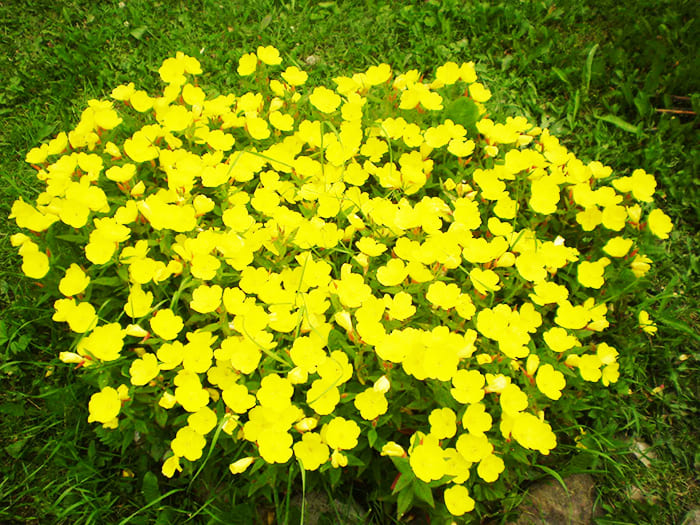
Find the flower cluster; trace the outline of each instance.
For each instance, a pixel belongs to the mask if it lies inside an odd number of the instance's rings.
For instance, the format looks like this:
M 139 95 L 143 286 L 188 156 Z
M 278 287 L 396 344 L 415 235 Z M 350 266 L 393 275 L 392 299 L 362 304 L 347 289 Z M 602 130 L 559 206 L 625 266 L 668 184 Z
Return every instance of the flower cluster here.
M 129 83 L 113 89 L 110 100 L 91 100 L 75 128 L 30 151 L 26 158 L 46 187 L 33 204 L 17 200 L 10 215 L 24 231 L 13 236 L 26 276 L 55 284 L 54 318 L 75 334 L 75 348 L 59 356 L 88 370 L 118 362 L 122 372 L 89 400 L 89 420 L 116 429 L 138 401 L 164 413 L 173 434 L 161 471 L 168 477 L 200 458 L 215 428 L 244 444 L 245 456 L 231 459 L 230 472 L 240 474 L 253 464 L 285 464 L 295 457 L 305 469 L 325 471 L 389 457 L 418 484 L 445 485 L 444 502 L 454 516 L 474 509 L 473 486 L 494 483 L 506 468 L 512 447 L 548 454 L 558 443 L 545 411 L 571 389 L 618 381 L 617 351 L 603 340 L 608 321 L 607 291 L 620 279 L 643 277 L 653 262 L 640 251 L 647 237 L 667 238 L 672 227 L 669 217 L 652 206 L 655 178 L 641 169 L 621 178 L 599 162 L 582 162 L 548 132 L 519 117 L 492 121 L 486 105 L 492 93 L 478 81 L 473 63 L 444 63 L 429 82 L 416 70 L 398 74 L 385 63 L 351 76 L 334 78 L 334 87 L 306 88 L 307 74 L 294 65 L 282 70 L 280 53 L 270 46 L 240 57 L 241 92 L 213 96 L 197 85 L 200 62 L 181 53 L 161 64 L 164 92 L 154 96 Z M 638 317 L 645 332 L 656 330 L 647 312 Z

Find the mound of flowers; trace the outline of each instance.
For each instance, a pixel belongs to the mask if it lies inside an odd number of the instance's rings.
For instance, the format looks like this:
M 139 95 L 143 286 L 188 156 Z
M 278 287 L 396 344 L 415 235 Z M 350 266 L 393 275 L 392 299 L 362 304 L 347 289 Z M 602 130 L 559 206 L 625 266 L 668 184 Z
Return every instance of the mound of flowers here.
M 89 400 L 89 420 L 109 429 L 146 428 L 154 421 L 170 435 L 161 470 L 168 478 L 199 463 L 207 445 L 235 442 L 238 454 L 229 460 L 233 475 L 296 461 L 306 470 L 332 473 L 392 460 L 399 474 L 393 488 L 407 507 L 414 495 L 430 503 L 436 490 L 453 516 L 472 511 L 479 488 L 497 483 L 511 465 L 551 452 L 558 440 L 546 416 L 558 400 L 618 381 L 618 351 L 605 341 L 610 302 L 629 290 L 652 266 L 643 246 L 668 237 L 672 221 L 653 205 L 656 179 L 640 169 L 624 177 L 598 162 L 582 162 L 548 132 L 520 117 L 494 121 L 488 110 L 489 90 L 478 82 L 473 63 L 445 63 L 429 81 L 415 70 L 397 74 L 385 63 L 334 81 L 332 87 L 307 87 L 307 74 L 296 66 L 284 67 L 275 47 L 263 47 L 240 58 L 238 91 L 216 95 L 197 86 L 200 62 L 179 52 L 158 69 L 166 88 L 154 96 L 131 83 L 114 88 L 109 99 L 90 101 L 75 128 L 30 151 L 26 157 L 44 188 L 33 203 L 16 200 L 10 216 L 24 232 L 11 237 L 22 258 L 22 271 L 55 297 L 53 319 L 73 334 L 73 346 L 60 352 L 60 359 L 98 377 L 99 390 Z M 640 312 L 643 330 L 656 329 L 647 313 Z

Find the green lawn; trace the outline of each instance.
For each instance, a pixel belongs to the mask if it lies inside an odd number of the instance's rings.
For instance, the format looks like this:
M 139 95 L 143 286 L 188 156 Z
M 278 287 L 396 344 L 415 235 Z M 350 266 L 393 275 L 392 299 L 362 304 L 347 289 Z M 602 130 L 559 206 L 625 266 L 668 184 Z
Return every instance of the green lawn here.
M 13 200 L 20 196 L 29 201 L 39 193 L 34 172 L 22 159 L 38 143 L 74 126 L 89 99 L 106 97 L 117 84 L 132 81 L 147 91 L 160 87 L 157 71 L 163 59 L 180 51 L 199 59 L 205 72 L 198 82 L 212 91 L 237 91 L 237 58 L 261 45 L 275 45 L 288 65 L 296 64 L 310 73 L 309 85 L 328 85 L 333 77 L 387 62 L 398 72 L 416 68 L 428 74 L 445 61 L 474 61 L 480 78 L 495 94 L 490 106 L 501 115 L 521 115 L 550 130 L 583 160 L 598 160 L 625 174 L 640 166 L 657 177 L 657 204 L 671 216 L 675 227 L 668 244 L 655 252 L 646 309 L 657 312 L 658 335 L 617 334 L 623 380 L 607 396 L 593 399 L 579 417 L 585 449 L 564 440 L 547 465 L 561 475 L 586 471 L 595 477 L 599 523 L 679 523 L 700 499 L 696 472 L 700 464 L 698 359 L 700 344 L 698 242 L 700 237 L 699 58 L 697 39 L 700 30 L 695 1 L 585 2 L 544 0 L 511 2 L 413 1 L 210 0 L 116 1 L 17 0 L 0 3 L 0 177 L 0 216 L 8 217 Z M 291 474 L 257 500 L 250 500 L 246 483 L 231 483 L 226 465 L 212 464 L 193 481 L 161 478 L 160 467 L 139 450 L 138 439 L 123 451 L 87 421 L 87 400 L 93 389 L 57 357 L 66 336 L 51 320 L 53 305 L 22 273 L 8 237 L 17 231 L 13 221 L 5 220 L 0 233 L 0 371 L 4 385 L 0 394 L 0 523 L 208 523 L 299 522 L 298 513 L 289 502 L 299 491 Z M 393 522 L 395 500 L 376 500 L 375 473 L 366 472 L 363 477 L 342 487 L 340 499 L 345 501 L 349 490 L 375 523 Z M 492 504 L 483 521 L 513 518 L 519 496 Z M 634 439 L 651 445 L 655 457 L 645 466 L 629 449 Z M 520 494 L 546 473 L 538 470 L 518 488 Z M 323 492 L 331 489 L 321 481 L 309 479 L 310 487 Z M 340 521 L 346 508 L 330 512 L 327 523 Z M 615 317 L 622 323 L 630 318 L 621 302 Z

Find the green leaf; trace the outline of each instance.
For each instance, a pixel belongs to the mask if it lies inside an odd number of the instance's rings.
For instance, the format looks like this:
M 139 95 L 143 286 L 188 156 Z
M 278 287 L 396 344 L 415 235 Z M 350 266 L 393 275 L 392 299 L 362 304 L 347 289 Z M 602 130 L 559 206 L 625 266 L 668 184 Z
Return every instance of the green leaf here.
M 609 114 L 602 116 L 596 116 L 597 119 L 610 123 L 616 126 L 625 131 L 632 133 L 639 134 L 641 130 L 641 126 L 635 126 L 631 124 L 623 119 L 614 115 Z
M 16 459 L 21 455 L 21 451 L 28 439 L 22 439 L 4 447 L 7 454 Z
M 79 243 L 83 244 L 86 240 L 85 235 L 69 234 L 59 234 L 54 237 L 59 240 L 64 240 L 70 242 Z
M 390 456 L 391 459 L 398 471 L 402 474 L 412 479 L 414 478 L 413 472 L 409 464 L 408 458 L 402 457 Z
M 552 71 L 559 77 L 562 82 L 569 86 L 571 85 L 569 80 L 565 72 L 559 68 L 555 67 L 552 67 Z
M 132 30 L 130 33 L 136 40 L 141 40 L 143 36 L 148 29 L 148 27 L 144 25 L 142 25 Z
M 414 495 L 414 491 L 411 487 L 407 487 L 399 493 L 397 500 L 397 518 L 400 519 L 410 508 L 413 502 Z
M 562 478 L 557 472 L 550 468 L 543 465 L 534 465 L 539 468 L 557 480 L 557 481 L 562 487 L 568 494 L 568 490 L 566 484 Z
M 272 14 L 270 13 L 265 16 L 261 21 L 260 25 L 260 29 L 262 30 L 268 27 L 272 21 Z
M 370 447 L 373 447 L 378 437 L 378 435 L 375 429 L 373 427 L 368 433 L 368 442 Z
M 426 484 L 422 481 L 416 480 L 413 484 L 413 491 L 416 497 L 421 500 L 429 504 L 433 509 L 435 505 L 431 488 Z
M 445 117 L 450 119 L 456 124 L 460 124 L 467 129 L 469 135 L 473 136 L 477 135 L 476 124 L 479 118 L 479 109 L 475 102 L 469 98 L 465 97 L 460 97 L 451 103 L 447 108 L 445 112 Z
M 142 493 L 147 504 L 152 502 L 156 500 L 161 496 L 157 477 L 154 473 L 149 471 L 144 476 L 142 484 Z
M 157 424 L 162 428 L 166 425 L 168 418 L 168 414 L 167 410 L 163 409 L 159 406 L 154 409 L 155 419 Z
M 695 340 L 700 341 L 700 335 L 691 329 L 686 323 L 679 321 L 674 320 L 666 317 L 662 317 L 657 314 L 657 318 L 658 322 L 662 324 L 684 333 L 690 336 Z
M 588 93 L 590 86 L 591 79 L 592 73 L 592 68 L 594 56 L 596 52 L 600 45 L 596 43 L 589 51 L 587 56 L 585 70 L 584 79 L 584 83 L 585 93 Z
M 414 477 L 402 474 L 399 474 L 399 476 L 392 491 L 392 494 L 396 494 L 402 491 L 407 487 L 413 483 Z

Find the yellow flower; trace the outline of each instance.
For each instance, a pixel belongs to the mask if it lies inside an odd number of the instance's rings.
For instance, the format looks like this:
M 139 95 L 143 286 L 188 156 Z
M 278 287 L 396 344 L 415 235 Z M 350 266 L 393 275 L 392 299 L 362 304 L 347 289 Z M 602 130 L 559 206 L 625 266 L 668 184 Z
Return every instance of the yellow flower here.
M 166 340 L 171 340 L 175 339 L 184 326 L 182 318 L 179 316 L 175 315 L 173 311 L 169 309 L 161 309 L 156 312 L 150 321 L 150 325 L 154 333 L 159 337 Z
M 477 474 L 485 481 L 490 483 L 496 481 L 505 468 L 505 464 L 501 458 L 493 454 L 490 454 L 481 459 L 477 468 Z
M 456 63 L 452 62 L 448 62 L 443 65 L 437 68 L 435 76 L 437 80 L 446 85 L 450 85 L 455 83 L 460 77 L 460 67 Z
M 210 432 L 216 427 L 218 420 L 216 413 L 211 409 L 207 407 L 204 407 L 196 412 L 189 415 L 187 419 L 188 425 L 201 435 L 205 435 Z
M 391 77 L 391 67 L 387 64 L 383 63 L 376 66 L 370 66 L 366 72 L 366 82 L 371 86 L 381 84 L 387 82 Z
M 500 404 L 503 412 L 512 415 L 526 409 L 528 406 L 528 397 L 517 385 L 510 383 L 501 391 Z
M 279 52 L 275 47 L 271 46 L 259 46 L 257 49 L 257 56 L 260 60 L 262 62 L 268 65 L 279 65 L 282 61 Z
M 239 60 L 237 71 L 239 75 L 244 76 L 248 76 L 254 73 L 256 69 L 257 65 L 258 57 L 253 53 L 249 53 L 242 56 Z
M 377 279 L 381 284 L 387 287 L 396 286 L 402 283 L 408 275 L 408 271 L 404 263 L 401 259 L 395 258 L 389 260 L 385 265 L 378 268 L 376 273 Z
M 180 457 L 173 455 L 164 461 L 161 470 L 162 473 L 165 477 L 170 478 L 173 476 L 176 471 L 181 473 L 182 469 L 179 461 Z
M 444 491 L 444 497 L 445 504 L 451 515 L 460 516 L 473 510 L 475 506 L 475 501 L 470 497 L 468 489 L 462 485 L 453 485 Z
M 130 293 L 124 306 L 124 312 L 132 318 L 137 319 L 146 315 L 150 310 L 153 299 L 153 294 L 150 292 L 144 292 L 139 284 L 138 284 L 131 287 Z
M 375 257 L 380 255 L 385 252 L 387 248 L 385 244 L 378 242 L 372 237 L 367 236 L 362 238 L 355 242 L 355 246 L 363 253 L 371 257 Z
M 629 251 L 633 244 L 633 239 L 627 239 L 621 236 L 610 238 L 602 249 L 607 254 L 613 257 L 624 257 Z
M 316 379 L 312 384 L 306 395 L 306 401 L 311 408 L 319 415 L 327 415 L 331 413 L 340 400 L 340 393 L 333 380 Z
M 306 82 L 308 78 L 308 74 L 295 66 L 290 66 L 282 73 L 282 77 L 289 85 L 294 86 L 298 86 L 302 85 Z
M 171 443 L 171 448 L 176 456 L 183 457 L 191 461 L 195 461 L 201 457 L 203 449 L 206 444 L 206 439 L 198 432 L 188 425 L 178 430 L 175 438 Z
M 482 403 L 475 403 L 468 406 L 462 418 L 462 424 L 467 431 L 472 434 L 482 434 L 491 429 L 493 420 L 491 415 L 486 410 L 486 406 Z
M 233 384 L 224 389 L 222 393 L 222 397 L 226 406 L 235 412 L 241 414 L 246 412 L 255 405 L 255 397 L 249 394 L 247 387 L 242 384 Z
M 259 434 L 257 438 L 258 448 L 261 456 L 267 463 L 286 463 L 293 454 L 292 447 L 293 438 L 288 432 L 279 430 L 267 429 Z
M 556 438 L 549 424 L 541 420 L 536 416 L 527 412 L 521 412 L 516 414 L 511 422 L 512 428 L 511 432 L 514 439 L 521 445 L 526 448 L 533 450 L 537 450 L 541 453 L 547 455 L 552 449 L 556 447 Z
M 481 270 L 480 268 L 473 268 L 469 274 L 469 278 L 476 291 L 483 295 L 487 295 L 489 293 L 493 293 L 501 289 L 498 274 L 489 269 L 485 270 Z
M 576 346 L 580 346 L 580 343 L 577 338 L 569 334 L 563 327 L 553 327 L 545 332 L 544 332 L 543 337 L 547 346 L 556 352 L 563 352 Z
M 431 427 L 430 434 L 439 439 L 452 438 L 456 432 L 456 414 L 450 408 L 443 408 L 441 409 L 434 409 L 429 416 L 429 420 Z
M 551 364 L 543 364 L 538 370 L 536 377 L 536 383 L 539 390 L 551 399 L 556 400 L 561 397 L 561 391 L 566 385 L 565 379 L 563 374 L 555 369 Z
M 229 469 L 232 474 L 237 474 L 245 472 L 250 465 L 255 461 L 255 457 L 244 457 L 234 462 L 229 465 Z
M 185 70 L 185 66 L 182 61 L 172 57 L 165 59 L 159 70 L 159 73 L 163 81 L 169 84 L 181 85 L 186 82 L 186 77 L 184 76 Z
M 310 103 L 317 109 L 323 113 L 331 113 L 337 109 L 341 102 L 341 97 L 334 92 L 324 87 L 316 87 L 313 91 L 309 98 Z
M 294 444 L 293 448 L 295 456 L 300 460 L 305 470 L 312 471 L 316 470 L 329 459 L 330 455 L 329 447 L 323 441 L 319 434 L 312 432 L 307 432 L 302 435 L 302 440 Z
M 658 328 L 654 322 L 650 317 L 649 313 L 644 310 L 641 310 L 638 315 L 639 326 L 641 327 L 643 331 L 649 334 L 653 335 L 657 332 Z
M 491 92 L 482 84 L 478 82 L 474 82 L 469 85 L 469 93 L 472 99 L 473 99 L 477 102 L 484 102 L 488 101 L 491 97 Z
M 321 429 L 321 436 L 328 445 L 330 447 L 336 450 L 348 450 L 352 449 L 357 445 L 360 432 L 360 428 L 354 421 L 339 417 L 335 417 Z
M 472 463 L 479 462 L 493 452 L 493 446 L 489 441 L 486 435 L 482 433 L 480 434 L 464 433 L 457 438 L 456 449 L 465 460 Z
M 404 449 L 398 444 L 392 441 L 388 441 L 382 448 L 381 453 L 382 456 L 399 457 L 405 457 L 406 453 Z
M 36 279 L 41 279 L 48 273 L 50 268 L 48 256 L 44 253 L 37 250 L 39 249 L 26 249 L 20 251 L 23 259 L 22 268 L 23 273 L 28 277 Z
M 146 353 L 139 359 L 134 360 L 130 366 L 129 373 L 132 385 L 145 385 L 157 376 L 160 371 L 155 354 L 150 353 Z
M 88 422 L 92 422 L 109 423 L 117 417 L 121 409 L 121 402 L 118 391 L 111 387 L 104 387 L 100 392 L 92 395 L 89 404 L 89 413 Z
M 416 308 L 412 303 L 412 296 L 406 292 L 400 291 L 392 298 L 388 295 L 385 296 L 385 303 L 388 303 L 388 314 L 391 319 L 402 321 L 407 319 L 416 313 Z
M 427 483 L 440 479 L 445 473 L 447 466 L 445 461 L 444 452 L 435 438 L 424 437 L 423 443 L 416 445 L 409 455 L 409 463 L 413 471 L 417 478 Z
M 652 260 L 646 255 L 638 254 L 630 264 L 630 268 L 636 277 L 639 278 L 645 275 L 650 269 Z
M 120 353 L 123 346 L 123 340 L 125 332 L 119 323 L 112 323 L 96 327 L 90 334 L 79 341 L 78 346 L 78 353 L 85 355 L 89 354 L 98 359 L 104 361 L 112 361 L 118 359 L 121 355 Z
M 190 301 L 190 308 L 200 313 L 210 313 L 215 311 L 221 304 L 223 289 L 218 285 L 209 286 L 202 284 L 193 291 L 192 297 L 192 301 Z
M 669 216 L 659 209 L 655 209 L 650 212 L 647 220 L 649 229 L 655 236 L 661 239 L 667 239 L 671 230 L 673 229 L 673 225 Z

